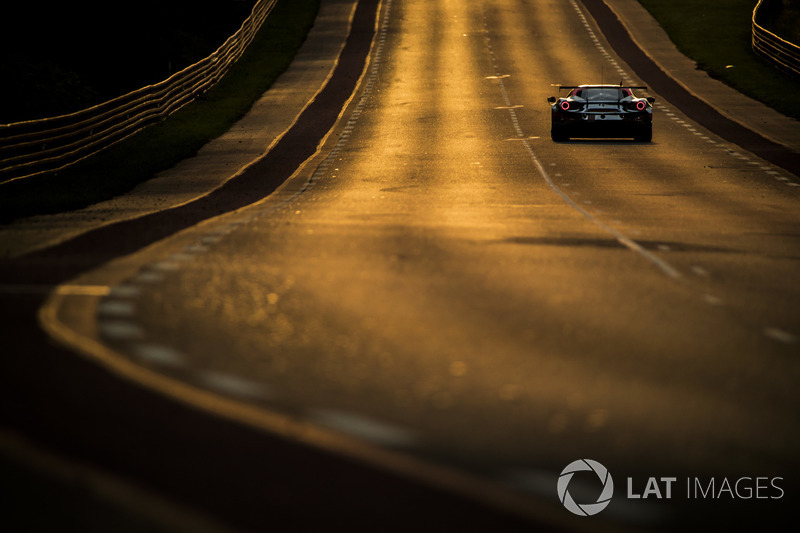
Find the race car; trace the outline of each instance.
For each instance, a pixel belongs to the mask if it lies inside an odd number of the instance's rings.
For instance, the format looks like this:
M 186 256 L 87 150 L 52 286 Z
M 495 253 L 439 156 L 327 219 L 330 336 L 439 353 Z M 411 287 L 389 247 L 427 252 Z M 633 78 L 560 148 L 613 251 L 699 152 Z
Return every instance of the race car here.
M 560 90 L 570 90 L 566 97 L 551 96 L 548 100 L 551 105 L 551 136 L 554 141 L 561 142 L 576 137 L 631 137 L 638 142 L 650 142 L 652 138 L 652 118 L 654 97 L 637 98 L 632 90 L 647 90 L 642 86 L 602 85 L 558 86 Z

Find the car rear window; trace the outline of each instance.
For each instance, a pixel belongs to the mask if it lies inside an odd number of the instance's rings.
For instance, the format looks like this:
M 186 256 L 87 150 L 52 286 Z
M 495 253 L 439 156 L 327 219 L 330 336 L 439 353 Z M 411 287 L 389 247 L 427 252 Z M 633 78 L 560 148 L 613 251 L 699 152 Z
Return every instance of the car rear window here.
M 624 90 L 615 88 L 587 88 L 582 90 L 580 96 L 588 100 L 603 101 L 616 101 L 629 95 L 624 92 Z

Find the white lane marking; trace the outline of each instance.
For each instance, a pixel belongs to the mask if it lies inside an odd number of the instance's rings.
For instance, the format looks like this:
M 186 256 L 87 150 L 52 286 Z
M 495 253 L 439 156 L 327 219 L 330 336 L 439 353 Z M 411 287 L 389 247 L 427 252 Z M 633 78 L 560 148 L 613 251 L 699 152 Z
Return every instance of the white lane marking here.
M 763 331 L 764 335 L 769 338 L 773 340 L 787 344 L 796 344 L 798 341 L 798 336 L 792 333 L 786 331 L 779 328 L 771 327 L 766 327 Z
M 134 316 L 136 309 L 134 303 L 126 300 L 102 300 L 97 308 L 97 314 L 101 316 L 122 317 L 128 318 Z
M 101 320 L 98 325 L 98 329 L 102 337 L 117 341 L 137 341 L 145 339 L 144 332 L 141 327 L 132 321 L 120 320 Z
M 261 383 L 244 379 L 228 374 L 216 372 L 201 372 L 197 377 L 199 382 L 204 385 L 217 391 L 230 395 L 260 400 L 266 400 L 275 396 L 271 388 Z
M 162 272 L 150 271 L 145 271 L 140 273 L 134 278 L 134 282 L 138 284 L 152 284 L 159 283 L 163 281 L 165 277 Z
M 524 143 L 535 166 L 552 190 L 562 197 L 562 199 L 590 221 L 613 236 L 619 242 L 631 250 L 637 253 L 655 265 L 665 274 L 674 279 L 679 279 L 682 277 L 681 273 L 664 260 L 653 254 L 645 249 L 633 240 L 629 238 L 621 232 L 607 225 L 582 208 L 557 186 L 552 180 L 540 162 L 530 146 L 528 142 Z
M 136 343 L 131 349 L 133 355 L 142 360 L 155 364 L 163 366 L 178 367 L 184 366 L 185 362 L 183 355 L 170 347 L 158 344 L 146 343 Z
M 184 249 L 187 254 L 201 254 L 207 252 L 209 248 L 205 245 L 198 243 L 188 246 Z
M 155 270 L 165 272 L 173 272 L 179 270 L 180 264 L 173 261 L 166 260 L 157 262 L 151 264 L 150 267 Z
M 319 409 L 309 411 L 309 418 L 313 423 L 321 425 L 358 437 L 387 446 L 402 447 L 410 447 L 417 443 L 418 439 L 414 432 L 404 428 L 372 419 L 362 415 L 334 410 Z

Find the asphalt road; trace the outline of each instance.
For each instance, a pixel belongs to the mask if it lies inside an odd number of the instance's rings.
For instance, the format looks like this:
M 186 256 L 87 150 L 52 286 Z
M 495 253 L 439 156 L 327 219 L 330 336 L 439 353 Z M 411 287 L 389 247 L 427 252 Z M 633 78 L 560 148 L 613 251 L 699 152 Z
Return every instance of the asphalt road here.
M 120 381 L 136 383 L 124 404 L 157 410 L 158 427 L 185 422 L 187 435 L 206 436 L 213 445 L 182 443 L 171 433 L 164 462 L 187 445 L 183 466 L 153 466 L 150 474 L 143 455 L 105 453 L 98 463 L 135 482 L 242 528 L 258 530 L 260 505 L 277 514 L 262 523 L 282 530 L 306 508 L 320 524 L 354 515 L 405 527 L 433 515 L 444 531 L 482 523 L 497 530 L 533 530 L 537 524 L 576 530 L 700 530 L 717 523 L 736 531 L 746 520 L 769 530 L 797 499 L 800 312 L 800 219 L 798 178 L 711 133 L 657 92 L 653 143 L 609 140 L 550 141 L 548 96 L 555 94 L 552 83 L 642 82 L 599 35 L 582 4 L 554 0 L 478 2 L 385 1 L 365 77 L 321 149 L 269 197 L 257 203 L 235 184 L 219 200 L 237 211 L 199 223 L 194 217 L 174 236 L 85 274 L 70 285 L 77 292 L 110 289 L 102 298 L 56 297 L 40 317 L 48 331 L 85 348 Z M 597 516 L 575 518 L 559 503 L 556 487 L 562 468 L 585 457 L 606 465 L 617 488 L 609 506 Z M 574 499 L 593 504 L 600 489 L 590 476 L 569 486 Z M 661 477 L 676 477 L 673 498 L 660 497 L 636 498 Z M 216 482 L 247 479 L 246 483 L 203 489 L 195 487 L 204 476 Z M 108 379 L 89 362 L 80 364 L 92 383 Z M 239 455 L 222 464 L 207 448 L 216 446 Z M 254 184 L 271 169 L 263 164 L 244 177 Z M 217 505 L 227 491 L 253 501 Z M 211 431 L 202 419 L 206 410 L 222 416 Z M 759 497 L 744 498 L 746 485 L 764 485 Z M 742 491 L 719 491 L 743 478 Z M 109 436 L 94 435 L 119 444 L 131 435 Z M 250 512 L 240 520 L 228 520 L 235 512 Z M 282 502 L 281 486 L 293 487 Z

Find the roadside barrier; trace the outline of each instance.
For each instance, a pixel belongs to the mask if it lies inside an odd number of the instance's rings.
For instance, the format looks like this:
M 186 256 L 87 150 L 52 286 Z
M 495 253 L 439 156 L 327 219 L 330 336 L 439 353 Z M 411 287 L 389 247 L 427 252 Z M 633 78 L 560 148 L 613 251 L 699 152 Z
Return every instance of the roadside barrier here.
M 764 24 L 765 15 L 774 5 L 771 0 L 759 0 L 753 11 L 752 22 L 752 49 L 760 56 L 777 68 L 788 73 L 800 76 L 800 46 L 790 42 L 765 29 Z
M 0 184 L 64 169 L 101 151 L 160 121 L 200 96 L 217 83 L 244 52 L 278 0 L 258 0 L 240 28 L 209 56 L 158 83 L 144 87 L 92 107 L 65 115 L 0 125 Z

